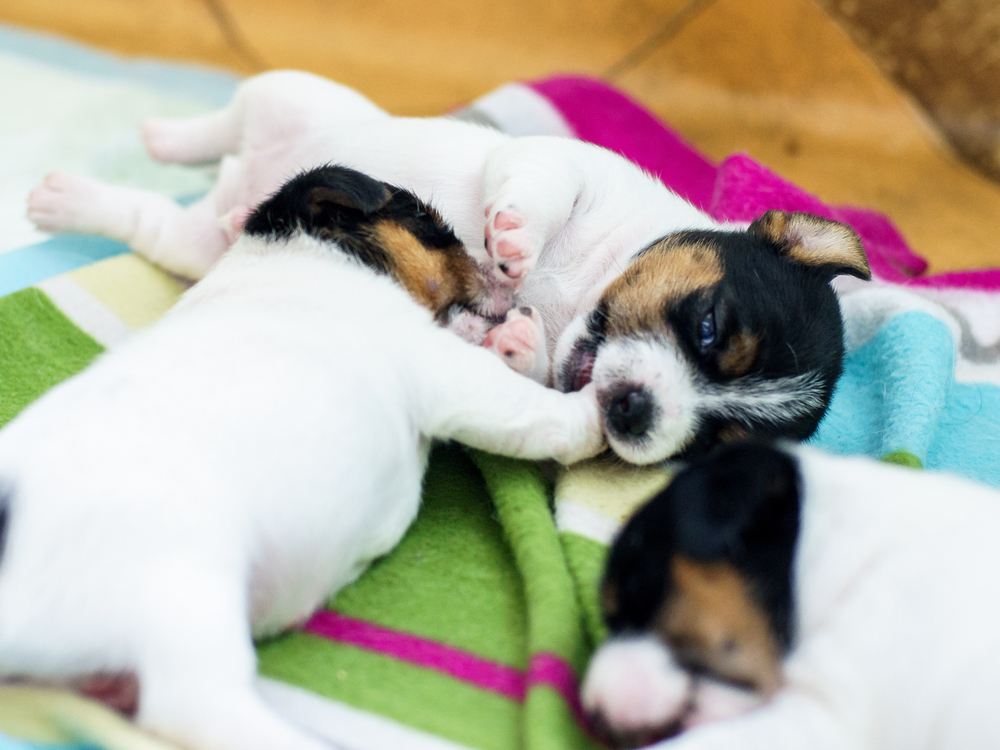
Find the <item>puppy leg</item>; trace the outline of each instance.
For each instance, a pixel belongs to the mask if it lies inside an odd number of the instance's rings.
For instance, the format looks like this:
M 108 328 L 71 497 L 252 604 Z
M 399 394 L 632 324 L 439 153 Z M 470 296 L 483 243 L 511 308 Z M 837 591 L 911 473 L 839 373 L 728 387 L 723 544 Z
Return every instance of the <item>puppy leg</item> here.
M 487 161 L 484 184 L 485 213 L 486 217 L 485 238 L 486 249 L 493 260 L 496 277 L 501 281 L 519 287 L 524 278 L 535 266 L 544 246 L 568 223 L 582 187 L 582 174 L 571 159 L 566 159 L 560 149 L 546 148 L 559 139 L 544 139 L 540 142 L 527 138 L 515 140 L 493 151 Z
M 237 103 L 235 102 L 226 108 L 203 116 L 185 119 L 151 118 L 142 123 L 141 130 L 143 141 L 150 156 L 160 162 L 192 165 L 217 161 L 224 155 L 236 153 L 240 144 L 241 126 Z
M 255 690 L 255 658 L 248 624 L 244 582 L 239 576 L 217 575 L 209 568 L 180 558 L 148 575 L 148 595 L 141 604 L 139 661 L 140 701 L 136 722 L 142 727 L 192 750 L 329 750 L 321 741 L 314 739 L 283 719 L 264 703 Z
M 690 729 L 679 736 L 662 744 L 663 750 L 756 750 L 763 748 L 770 750 L 846 750 L 857 746 L 857 741 L 831 711 L 830 707 L 811 696 L 787 692 L 778 695 L 768 704 L 736 718 Z
M 549 359 L 547 354 L 543 322 L 537 310 L 527 306 L 511 309 L 507 314 L 505 322 L 490 330 L 483 345 L 502 359 L 511 369 L 544 385 L 549 383 Z
M 419 373 L 422 403 L 425 409 L 422 432 L 431 437 L 457 440 L 473 447 L 508 456 L 531 459 L 555 459 L 567 464 L 595 455 L 604 449 L 601 416 L 594 389 L 589 387 L 579 392 L 564 394 L 547 388 L 511 370 L 498 358 L 484 349 L 471 346 L 444 330 L 434 330 L 436 346 L 415 351 L 410 361 L 423 363 Z
M 567 138 L 531 136 L 512 140 L 488 154 L 484 183 L 484 204 L 486 208 L 486 247 L 494 262 L 498 278 L 507 278 L 510 284 L 519 285 L 545 250 L 547 268 L 580 271 L 591 257 L 597 259 L 590 272 L 602 277 L 623 250 L 632 253 L 679 227 L 712 229 L 715 225 L 711 219 L 622 156 L 598 146 Z M 597 278 L 586 274 L 579 279 L 589 287 Z
M 217 224 L 215 198 L 212 194 L 191 206 L 183 207 L 167 197 L 146 191 L 110 186 L 84 177 L 54 171 L 29 194 L 27 216 L 43 231 L 101 235 L 127 244 L 135 251 L 173 273 L 191 279 L 200 279 L 229 246 L 225 232 Z

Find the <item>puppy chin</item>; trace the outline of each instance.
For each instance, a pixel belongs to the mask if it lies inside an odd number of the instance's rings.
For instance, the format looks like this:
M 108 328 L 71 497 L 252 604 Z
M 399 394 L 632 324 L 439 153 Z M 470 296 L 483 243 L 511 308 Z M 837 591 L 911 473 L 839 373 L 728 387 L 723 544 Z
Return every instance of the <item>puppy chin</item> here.
M 685 714 L 692 685 L 691 677 L 675 663 L 670 652 L 660 640 L 653 635 L 615 636 L 600 647 L 590 662 L 581 692 L 583 706 L 598 728 L 616 738 L 632 737 L 655 738 L 669 734 L 671 727 L 677 725 Z
M 698 397 L 687 362 L 670 343 L 658 340 L 620 339 L 605 342 L 598 351 L 593 370 L 593 381 L 597 387 L 599 400 L 605 409 L 623 389 L 641 389 L 649 395 L 652 413 L 648 428 L 639 435 L 607 430 L 608 443 L 614 452 L 625 461 L 635 464 L 649 464 L 662 461 L 682 451 L 695 434 L 698 422 L 696 411 Z

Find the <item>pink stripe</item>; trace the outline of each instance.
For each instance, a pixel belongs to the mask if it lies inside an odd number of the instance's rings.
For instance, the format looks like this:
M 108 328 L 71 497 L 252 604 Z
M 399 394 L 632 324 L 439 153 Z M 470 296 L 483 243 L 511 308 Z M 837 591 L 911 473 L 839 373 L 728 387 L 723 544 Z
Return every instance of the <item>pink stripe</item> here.
M 571 710 L 580 725 L 590 732 L 590 723 L 580 701 L 576 674 L 570 665 L 558 656 L 544 652 L 540 652 L 532 657 L 527 677 L 528 685 L 544 684 L 549 686 L 559 693 Z
M 315 635 L 380 653 L 434 670 L 518 701 L 523 701 L 525 690 L 525 677 L 520 670 L 482 658 L 456 648 L 383 627 L 328 611 L 319 611 L 307 623 L 304 630 Z
M 922 288 L 947 289 L 962 289 L 974 291 L 996 292 L 1000 290 L 1000 269 L 994 268 L 984 268 L 962 271 L 948 272 L 919 278 L 907 282 L 906 286 Z
M 552 103 L 578 137 L 617 152 L 659 177 L 664 183 L 691 203 L 704 210 L 710 202 L 716 175 L 716 166 L 674 132 L 663 125 L 644 108 L 620 91 L 599 80 L 576 76 L 558 76 L 525 83 Z
M 494 662 L 453 647 L 325 610 L 316 613 L 303 628 L 308 633 L 389 656 L 439 672 L 522 703 L 528 686 L 546 685 L 558 692 L 582 727 L 590 733 L 590 724 L 580 702 L 575 671 L 566 661 L 554 654 L 543 652 L 533 655 L 527 674 L 518 669 Z

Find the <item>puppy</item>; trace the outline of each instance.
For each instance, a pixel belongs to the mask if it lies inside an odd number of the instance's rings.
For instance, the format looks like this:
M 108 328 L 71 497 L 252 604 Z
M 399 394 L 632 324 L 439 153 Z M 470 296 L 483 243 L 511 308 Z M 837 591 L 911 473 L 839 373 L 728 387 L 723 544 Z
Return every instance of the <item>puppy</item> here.
M 492 284 L 478 296 L 476 312 L 499 321 L 507 310 L 523 305 L 538 311 L 535 316 L 514 314 L 485 340 L 483 330 L 463 330 L 469 340 L 486 343 L 518 370 L 568 393 L 594 381 L 605 416 L 610 445 L 621 458 L 638 464 L 701 452 L 720 441 L 753 436 L 809 437 L 824 414 L 840 371 L 843 352 L 840 312 L 829 282 L 838 273 L 870 278 L 868 263 L 856 235 L 846 226 L 808 215 L 770 212 L 747 228 L 719 225 L 621 156 L 590 144 L 551 136 L 513 139 L 486 127 L 448 119 L 393 118 L 353 90 L 308 74 L 284 71 L 264 74 L 244 82 L 227 109 L 185 121 L 151 120 L 142 129 L 150 155 L 164 162 L 193 163 L 222 159 L 218 184 L 205 199 L 185 209 L 162 196 L 108 186 L 63 174 L 50 175 L 29 197 L 29 215 L 43 230 L 99 233 L 118 239 L 174 272 L 198 279 L 224 253 L 247 213 L 297 169 L 325 163 L 344 164 L 411 191 L 437 206 Z
M 1000 720 L 994 704 L 1000 689 L 1000 588 L 995 584 L 1000 564 L 1000 492 L 956 477 L 902 468 L 861 458 L 834 457 L 809 448 L 779 449 L 753 444 L 732 445 L 690 466 L 627 523 L 610 551 L 603 588 L 604 611 L 612 636 L 593 658 L 583 687 L 583 701 L 598 725 L 623 745 L 633 746 L 689 729 L 664 747 L 688 750 L 707 748 L 876 748 L 893 750 L 1000 747 Z
M 431 440 L 452 439 L 505 455 L 570 462 L 602 449 L 600 414 L 593 391 L 562 395 L 516 374 L 487 352 L 462 341 L 436 324 L 434 317 L 477 292 L 457 239 L 431 208 L 406 193 L 344 168 L 324 168 L 294 179 L 254 213 L 231 251 L 158 323 L 38 400 L 0 432 L 0 677 L 68 681 L 94 674 L 91 684 L 139 682 L 138 724 L 186 747 L 216 750 L 319 750 L 322 746 L 267 709 L 253 689 L 255 658 L 252 639 L 293 627 L 395 545 L 416 515 Z M 436 274 L 456 263 L 459 272 Z M 430 269 L 422 280 L 413 268 Z

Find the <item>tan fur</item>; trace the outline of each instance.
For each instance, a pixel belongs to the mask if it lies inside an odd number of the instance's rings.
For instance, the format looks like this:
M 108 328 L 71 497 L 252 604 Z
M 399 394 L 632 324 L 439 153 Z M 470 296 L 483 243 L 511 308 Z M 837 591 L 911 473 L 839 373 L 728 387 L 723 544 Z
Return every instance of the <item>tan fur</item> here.
M 755 361 L 760 345 L 760 338 L 743 330 L 730 337 L 725 349 L 718 355 L 718 363 L 721 372 L 727 376 L 736 377 L 747 373 Z
M 804 213 L 790 213 L 773 210 L 767 212 L 750 226 L 750 230 L 780 246 L 788 256 L 806 265 L 825 266 L 846 269 L 867 280 L 871 275 L 869 263 L 858 236 L 851 228 L 843 224 Z
M 702 563 L 682 555 L 676 555 L 671 564 L 674 589 L 656 618 L 656 629 L 682 661 L 692 662 L 721 677 L 754 685 L 757 689 L 767 693 L 775 692 L 780 682 L 779 649 L 770 629 L 766 615 L 752 597 L 747 584 L 737 570 L 727 563 Z
M 746 440 L 750 438 L 750 433 L 744 426 L 734 423 L 726 426 L 719 431 L 718 436 L 719 440 L 725 443 L 741 441 Z
M 477 291 L 477 270 L 460 245 L 453 252 L 429 249 L 401 225 L 390 221 L 381 221 L 375 225 L 373 232 L 380 245 L 391 258 L 394 266 L 392 273 L 414 298 L 437 315 L 445 313 L 452 304 L 470 302 Z
M 708 289 L 721 281 L 723 277 L 722 265 L 717 250 L 704 243 L 678 243 L 672 238 L 665 238 L 651 247 L 628 267 L 621 276 L 609 285 L 601 298 L 607 310 L 607 330 L 609 335 L 625 335 L 641 331 L 670 331 L 664 316 L 664 306 L 702 289 Z
M 619 608 L 618 599 L 618 587 L 613 583 L 606 583 L 601 590 L 601 595 L 602 609 L 605 615 L 609 616 L 613 616 L 617 614 Z

